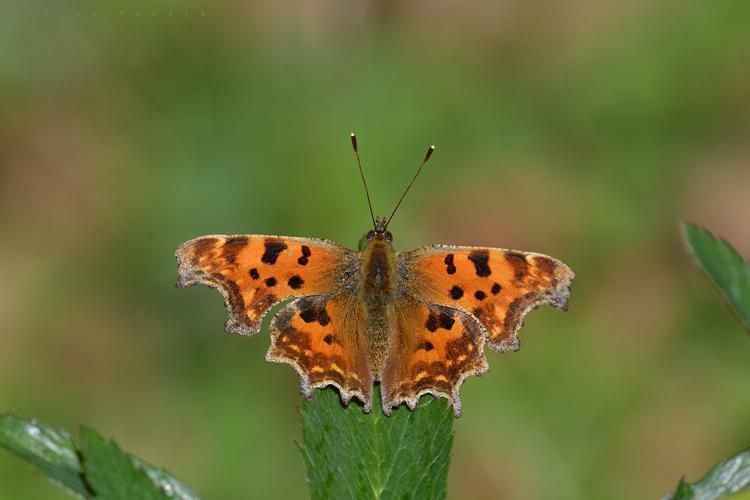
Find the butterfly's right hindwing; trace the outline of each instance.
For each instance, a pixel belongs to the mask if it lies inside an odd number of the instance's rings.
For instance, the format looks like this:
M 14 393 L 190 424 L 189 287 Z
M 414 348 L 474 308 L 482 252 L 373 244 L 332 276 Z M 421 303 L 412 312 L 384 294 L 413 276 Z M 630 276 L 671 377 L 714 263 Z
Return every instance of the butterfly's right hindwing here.
M 325 295 L 299 298 L 284 307 L 271 321 L 272 342 L 266 357 L 268 361 L 290 364 L 299 373 L 301 390 L 305 397 L 310 398 L 315 388 L 333 385 L 339 389 L 342 401 L 346 404 L 353 396 L 363 402 L 365 411 L 370 411 L 373 379 L 363 337 L 363 325 L 360 304 L 352 294 L 340 294 L 335 297 Z

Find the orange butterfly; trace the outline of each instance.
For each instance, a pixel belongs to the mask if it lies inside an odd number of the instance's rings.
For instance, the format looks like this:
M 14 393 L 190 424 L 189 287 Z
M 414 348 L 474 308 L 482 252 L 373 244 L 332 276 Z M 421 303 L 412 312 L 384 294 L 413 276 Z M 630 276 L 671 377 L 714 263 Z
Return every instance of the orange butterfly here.
M 292 365 L 300 375 L 301 392 L 309 399 L 314 389 L 334 385 L 346 405 L 353 396 L 362 401 L 365 412 L 371 410 L 373 383 L 380 382 L 383 413 L 403 403 L 414 410 L 421 395 L 428 393 L 448 399 L 458 417 L 461 412 L 459 386 L 467 376 L 481 374 L 489 369 L 484 352 L 485 343 L 498 352 L 520 349 L 517 332 L 527 311 L 546 303 L 566 311 L 573 271 L 567 265 L 546 255 L 505 249 L 436 245 L 405 252 L 394 251 L 388 224 L 435 147 L 430 147 L 417 172 L 388 219 L 374 218 L 354 133 L 352 143 L 365 188 L 374 228 L 361 239 L 359 252 L 323 239 L 254 235 L 222 235 L 198 237 L 183 244 L 175 252 L 179 265 L 178 288 L 202 283 L 220 290 L 230 313 L 225 330 L 251 336 L 259 331 L 264 314 L 276 303 L 297 296 L 276 314 L 271 323 L 271 345 L 265 359 Z

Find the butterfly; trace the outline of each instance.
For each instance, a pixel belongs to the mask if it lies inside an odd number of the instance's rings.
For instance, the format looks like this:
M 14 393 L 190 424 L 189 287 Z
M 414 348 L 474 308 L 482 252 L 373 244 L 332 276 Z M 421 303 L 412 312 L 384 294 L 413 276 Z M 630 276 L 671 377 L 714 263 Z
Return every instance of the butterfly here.
M 215 235 L 198 237 L 181 245 L 175 252 L 178 262 L 178 288 L 202 283 L 220 291 L 230 315 L 225 330 L 251 336 L 259 332 L 264 315 L 277 303 L 294 298 L 277 312 L 270 323 L 271 344 L 266 356 L 267 361 L 290 364 L 299 374 L 301 392 L 308 400 L 316 388 L 336 386 L 345 405 L 354 397 L 363 403 L 365 413 L 372 409 L 373 384 L 380 383 L 382 411 L 387 415 L 401 403 L 413 410 L 424 393 L 448 399 L 457 418 L 462 413 L 458 389 L 467 376 L 484 374 L 489 368 L 484 352 L 485 344 L 495 351 L 516 351 L 520 347 L 517 333 L 527 312 L 545 303 L 567 311 L 573 271 L 561 261 L 542 254 L 495 248 L 442 245 L 432 245 L 405 252 L 396 251 L 388 227 L 399 205 L 435 149 L 431 146 L 389 218 L 374 217 L 355 135 L 350 138 L 368 200 L 373 227 L 361 240 L 358 252 L 324 239 L 259 235 Z

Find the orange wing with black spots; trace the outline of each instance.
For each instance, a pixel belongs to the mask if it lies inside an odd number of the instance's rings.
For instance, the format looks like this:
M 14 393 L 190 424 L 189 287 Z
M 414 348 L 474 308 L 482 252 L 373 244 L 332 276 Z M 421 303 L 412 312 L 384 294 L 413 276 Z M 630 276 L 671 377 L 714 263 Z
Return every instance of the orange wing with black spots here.
M 221 292 L 230 315 L 225 327 L 227 332 L 236 332 L 246 336 L 259 332 L 262 318 L 271 306 L 289 297 L 330 293 L 342 285 L 343 277 L 352 275 L 352 268 L 356 269 L 356 253 L 329 241 L 315 239 L 256 235 L 218 235 L 199 237 L 185 243 L 174 251 L 179 263 L 177 287 L 185 287 L 200 283 L 216 288 Z
M 396 331 L 392 333 L 390 345 L 381 380 L 382 407 L 386 414 L 390 414 L 392 408 L 404 402 L 411 409 L 415 408 L 421 395 L 428 393 L 449 399 L 456 416 L 461 415 L 461 405 L 459 397 L 459 386 L 468 375 L 479 375 L 489 369 L 483 350 L 484 333 L 478 321 L 470 315 L 458 309 L 437 305 L 428 305 L 408 296 L 395 303 L 395 317 Z
M 517 350 L 519 346 L 517 332 L 526 313 L 542 304 L 548 304 L 567 311 L 571 280 L 575 277 L 573 271 L 563 263 L 546 255 L 502 249 L 436 245 L 398 254 L 403 285 L 409 293 L 426 302 L 458 308 L 475 316 L 486 331 L 490 347 L 498 351 Z
M 365 348 L 366 343 L 363 337 L 362 313 L 358 303 L 350 296 L 340 295 L 336 298 L 325 296 L 304 297 L 295 300 L 282 309 L 271 322 L 272 342 L 266 357 L 268 361 L 290 364 L 299 373 L 301 390 L 305 397 L 310 398 L 315 388 L 333 385 L 339 389 L 342 401 L 347 404 L 354 395 L 364 403 L 364 410 L 369 412 L 372 405 L 372 393 L 373 377 Z

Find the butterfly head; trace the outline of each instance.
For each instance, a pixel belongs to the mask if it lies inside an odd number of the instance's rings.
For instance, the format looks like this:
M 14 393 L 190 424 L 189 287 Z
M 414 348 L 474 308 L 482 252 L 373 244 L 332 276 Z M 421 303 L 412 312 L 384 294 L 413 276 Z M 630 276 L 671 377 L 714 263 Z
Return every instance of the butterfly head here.
M 387 220 L 384 216 L 381 220 L 381 218 L 376 217 L 374 229 L 368 232 L 366 236 L 368 240 L 378 239 L 379 240 L 392 241 L 393 238 L 391 232 L 387 231 Z
M 393 238 L 391 232 L 387 231 L 387 220 L 385 217 L 381 219 L 376 216 L 374 228 L 366 233 L 361 239 L 359 245 L 359 249 L 362 250 L 370 243 L 374 241 L 384 241 L 390 244 Z

